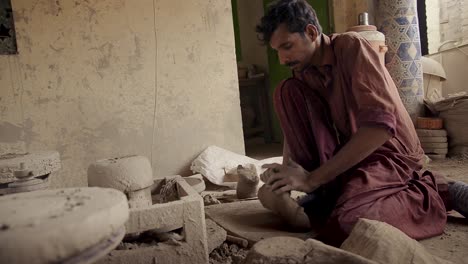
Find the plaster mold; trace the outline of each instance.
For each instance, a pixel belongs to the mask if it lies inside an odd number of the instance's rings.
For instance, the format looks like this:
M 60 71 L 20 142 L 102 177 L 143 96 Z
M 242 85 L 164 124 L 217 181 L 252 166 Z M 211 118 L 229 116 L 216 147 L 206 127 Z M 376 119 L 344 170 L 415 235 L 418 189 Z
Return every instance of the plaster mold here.
M 151 205 L 151 191 L 149 187 L 153 184 L 152 170 L 150 162 L 146 157 L 140 156 L 127 156 L 125 157 L 115 158 L 99 160 L 89 166 L 88 171 L 88 180 L 89 186 L 112 188 L 119 190 L 125 193 L 129 200 L 130 208 L 144 208 Z
M 8 154 L 0 155 L 0 183 L 11 182 L 15 180 L 14 172 L 21 170 L 21 165 L 23 162 L 25 168 L 30 171 L 32 176 L 43 176 L 58 171 L 61 167 L 60 156 L 57 151 L 37 151 L 37 152 L 14 154 Z
M 148 159 L 142 156 L 126 156 L 128 157 L 123 157 L 99 160 L 89 166 L 88 171 L 88 182 L 90 186 L 108 187 L 116 189 L 126 193 L 132 192 L 146 188 L 152 185 L 153 181 L 151 165 Z
M 125 225 L 128 233 L 134 234 L 149 230 L 156 233 L 170 232 L 178 229 L 182 230 L 183 239 L 176 244 L 163 243 L 159 243 L 153 246 L 143 247 L 138 247 L 131 250 L 114 250 L 99 263 L 131 263 L 135 264 L 142 263 L 208 263 L 208 250 L 206 228 L 205 223 L 203 201 L 200 195 L 182 178 L 178 176 L 174 176 L 155 180 L 154 184 L 151 188 L 151 192 L 153 196 L 153 205 L 145 208 L 130 209 L 130 214 L 129 219 Z M 164 187 L 167 183 L 174 180 L 177 196 L 177 200 L 164 203 L 158 203 L 160 199 L 159 195 Z
M 0 197 L 0 255 L 0 263 L 56 263 L 63 262 L 72 257 L 81 253 L 107 239 L 120 230 L 123 238 L 123 226 L 129 215 L 127 200 L 121 192 L 112 189 L 94 188 L 69 188 L 63 189 L 47 190 L 9 195 Z

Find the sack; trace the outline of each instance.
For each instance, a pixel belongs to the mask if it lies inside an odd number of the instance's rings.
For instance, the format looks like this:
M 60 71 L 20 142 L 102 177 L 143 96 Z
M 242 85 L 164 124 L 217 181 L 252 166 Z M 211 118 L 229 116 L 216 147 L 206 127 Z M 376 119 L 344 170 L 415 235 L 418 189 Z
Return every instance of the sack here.
M 443 118 L 445 127 L 447 131 L 449 144 L 449 155 L 451 156 L 468 155 L 468 95 L 465 94 L 452 97 L 446 99 L 435 103 L 429 108 L 433 109 L 439 113 L 439 117 Z
M 426 248 L 417 241 L 409 237 L 404 233 L 398 229 L 386 223 L 373 220 L 363 219 L 359 219 L 348 238 L 343 243 L 340 248 L 368 259 L 379 263 L 392 264 L 398 264 L 402 263 L 413 264 L 433 264 L 452 263 L 432 255 Z

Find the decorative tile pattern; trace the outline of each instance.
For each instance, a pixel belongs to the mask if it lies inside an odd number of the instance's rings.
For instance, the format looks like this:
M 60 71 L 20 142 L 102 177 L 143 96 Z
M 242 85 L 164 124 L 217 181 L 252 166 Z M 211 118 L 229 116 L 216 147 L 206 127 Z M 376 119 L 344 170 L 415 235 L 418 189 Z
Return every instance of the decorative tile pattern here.
M 398 0 L 394 1 L 382 0 L 377 0 L 377 8 L 376 13 L 378 29 L 386 36 L 386 41 L 389 49 L 385 57 L 386 65 L 398 89 L 403 102 L 408 111 L 413 118 L 421 114 L 423 94 L 422 67 L 420 62 L 421 56 L 421 51 L 418 20 L 417 13 L 416 0 Z

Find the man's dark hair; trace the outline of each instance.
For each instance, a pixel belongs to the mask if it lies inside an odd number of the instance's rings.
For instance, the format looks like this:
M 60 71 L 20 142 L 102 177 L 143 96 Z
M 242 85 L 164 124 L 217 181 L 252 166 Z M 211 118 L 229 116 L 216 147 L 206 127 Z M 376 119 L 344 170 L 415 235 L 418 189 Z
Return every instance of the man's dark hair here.
M 285 23 L 290 33 L 299 33 L 304 34 L 306 26 L 310 24 L 314 25 L 317 29 L 319 34 L 323 32 L 314 9 L 304 0 L 280 0 L 274 2 L 268 6 L 268 9 L 266 14 L 261 20 L 260 24 L 256 26 L 256 30 L 259 40 L 265 44 L 269 43 L 273 33 L 281 23 Z

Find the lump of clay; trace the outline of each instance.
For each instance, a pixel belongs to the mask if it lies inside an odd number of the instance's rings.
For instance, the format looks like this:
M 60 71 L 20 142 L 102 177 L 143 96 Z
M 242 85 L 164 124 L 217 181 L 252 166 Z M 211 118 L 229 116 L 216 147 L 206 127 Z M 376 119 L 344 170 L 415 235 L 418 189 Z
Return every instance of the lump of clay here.
M 310 230 L 311 227 L 310 222 L 308 217 L 305 213 L 303 207 L 299 206 L 297 202 L 293 199 L 291 197 L 289 193 L 283 193 L 279 195 L 273 192 L 270 185 L 265 184 L 259 189 L 258 194 L 258 198 L 262 205 L 266 208 L 272 211 L 280 216 L 284 220 L 293 228 L 299 231 L 303 231 Z
M 257 197 L 257 193 L 259 188 L 259 183 L 260 179 L 257 173 L 256 165 L 252 164 L 246 164 L 245 166 L 239 165 L 237 166 L 238 181 L 236 190 L 237 198 L 242 199 L 252 198 Z
M 88 171 L 88 182 L 89 186 L 113 188 L 126 193 L 132 192 L 146 188 L 153 184 L 152 170 L 150 162 L 146 157 L 140 156 L 126 156 L 128 157 L 115 158 L 99 160 L 89 166 Z
M 275 237 L 271 238 L 265 239 L 254 244 L 247 256 L 244 263 L 248 264 L 261 263 L 303 263 L 304 258 L 310 250 L 307 244 L 302 240 L 298 238 L 292 237 Z
M 125 195 L 121 192 L 113 189 L 93 188 L 68 188 L 66 189 L 59 189 L 13 194 L 0 197 L 0 263 L 60 263 L 83 252 L 87 249 L 108 239 L 117 232 L 121 232 L 123 237 L 123 227 L 129 216 L 129 210 Z

